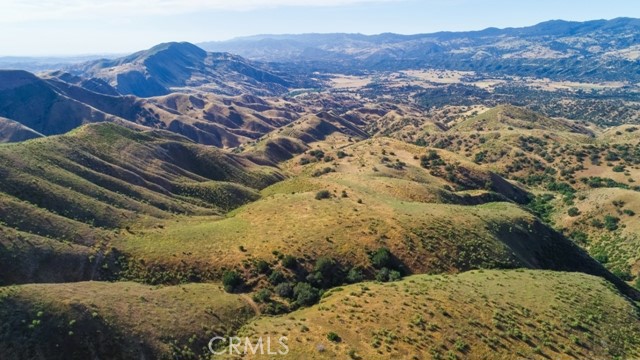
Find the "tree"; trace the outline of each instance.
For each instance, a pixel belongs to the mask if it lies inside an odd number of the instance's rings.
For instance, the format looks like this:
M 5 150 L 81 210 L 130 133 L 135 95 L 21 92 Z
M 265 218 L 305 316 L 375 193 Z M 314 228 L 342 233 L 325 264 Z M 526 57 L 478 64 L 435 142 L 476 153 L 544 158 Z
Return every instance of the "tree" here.
M 392 267 L 393 259 L 391 252 L 388 248 L 383 247 L 376 250 L 371 256 L 371 262 L 374 267 L 378 269 L 388 267 Z
M 293 298 L 294 294 L 294 289 L 293 285 L 289 282 L 283 282 L 285 283 L 278 284 L 274 289 L 275 293 L 279 296 L 283 298 L 289 298 L 287 299 Z
M 357 283 L 363 281 L 364 279 L 365 278 L 361 268 L 357 267 L 352 267 L 349 271 L 346 277 L 346 281 L 349 283 Z
M 244 280 L 238 272 L 234 271 L 226 271 L 223 275 L 223 284 L 225 291 L 230 292 L 230 293 L 236 291 L 244 285 Z
M 271 284 L 276 285 L 277 285 L 286 281 L 286 277 L 285 276 L 282 272 L 278 271 L 273 271 L 275 272 L 272 272 L 268 279 Z
M 297 284 L 294 288 L 294 296 L 298 305 L 303 306 L 309 306 L 314 304 L 318 301 L 319 297 L 319 290 L 307 283 L 302 282 Z

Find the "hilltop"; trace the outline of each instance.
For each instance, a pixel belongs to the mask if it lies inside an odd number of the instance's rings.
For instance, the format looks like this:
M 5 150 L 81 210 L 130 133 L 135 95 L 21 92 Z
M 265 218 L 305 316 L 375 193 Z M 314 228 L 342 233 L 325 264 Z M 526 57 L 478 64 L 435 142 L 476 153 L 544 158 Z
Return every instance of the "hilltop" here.
M 69 67 L 68 71 L 76 75 L 104 80 L 123 94 L 130 94 L 142 97 L 166 95 L 179 88 L 184 90 L 209 92 L 227 95 L 239 95 L 245 93 L 260 95 L 278 95 L 286 92 L 291 83 L 258 64 L 228 53 L 209 53 L 190 43 L 164 43 L 143 51 L 124 57 L 111 60 L 97 60 Z

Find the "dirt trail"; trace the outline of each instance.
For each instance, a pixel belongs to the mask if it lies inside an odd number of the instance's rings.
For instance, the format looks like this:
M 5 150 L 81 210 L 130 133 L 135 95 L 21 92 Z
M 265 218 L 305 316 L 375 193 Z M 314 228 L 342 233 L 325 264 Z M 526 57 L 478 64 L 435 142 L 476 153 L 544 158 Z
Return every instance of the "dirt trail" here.
M 259 307 L 253 300 L 251 297 L 245 294 L 241 294 L 240 297 L 247 302 L 252 309 L 253 309 L 256 314 L 256 316 L 260 316 L 261 315 L 261 311 Z

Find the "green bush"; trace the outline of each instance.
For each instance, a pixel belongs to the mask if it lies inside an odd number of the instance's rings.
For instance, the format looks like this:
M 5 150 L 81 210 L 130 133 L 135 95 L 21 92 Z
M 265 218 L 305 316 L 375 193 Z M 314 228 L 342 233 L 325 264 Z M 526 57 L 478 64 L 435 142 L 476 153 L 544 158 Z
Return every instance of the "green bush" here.
M 335 260 L 329 257 L 321 257 L 316 260 L 316 262 L 314 267 L 314 271 L 322 274 L 323 276 L 328 277 L 333 275 L 337 266 L 337 264 Z
M 357 283 L 363 281 L 365 278 L 361 268 L 357 267 L 352 267 L 347 274 L 346 279 L 347 283 Z
M 381 282 L 385 282 L 389 281 L 390 270 L 387 268 L 381 268 L 376 274 L 376 280 Z
M 319 290 L 307 283 L 302 282 L 295 285 L 293 290 L 295 299 L 297 304 L 301 306 L 309 306 L 315 304 L 319 299 Z
M 604 226 L 606 229 L 610 231 L 614 231 L 618 229 L 620 219 L 616 217 L 610 215 L 606 215 L 604 219 Z
M 271 284 L 276 285 L 277 285 L 286 281 L 286 277 L 285 276 L 282 272 L 278 271 L 273 271 L 275 272 L 272 272 L 268 279 Z
M 387 267 L 392 267 L 393 259 L 391 252 L 388 248 L 383 247 L 378 249 L 372 254 L 370 258 L 372 264 L 375 268 L 380 269 Z
M 334 332 L 329 332 L 327 335 L 327 339 L 332 342 L 336 343 L 341 342 L 341 339 L 339 335 Z
M 274 289 L 275 293 L 280 297 L 289 299 L 293 298 L 294 294 L 294 286 L 289 282 L 285 282 L 277 285 Z
M 568 215 L 572 217 L 575 217 L 580 215 L 581 213 L 578 208 L 574 207 L 572 207 L 568 209 Z
M 294 256 L 290 255 L 287 255 L 282 258 L 281 262 L 284 267 L 292 270 L 296 268 L 297 266 L 297 260 Z
M 331 193 L 327 190 L 322 190 L 318 192 L 317 191 L 315 198 L 316 200 L 320 200 L 327 199 L 331 197 Z
M 399 271 L 395 270 L 391 270 L 389 273 L 388 280 L 389 281 L 391 282 L 400 280 L 402 277 L 401 273 Z
M 226 271 L 223 275 L 223 284 L 225 291 L 230 292 L 234 292 L 238 290 L 244 286 L 244 280 L 238 272 L 234 271 Z
M 612 273 L 619 278 L 624 281 L 630 281 L 634 278 L 633 277 L 628 270 L 618 269 L 614 269 L 613 268 Z
M 262 303 L 267 303 L 271 301 L 271 292 L 266 289 L 262 289 L 255 294 L 254 293 L 253 299 L 255 302 Z
M 258 260 L 255 266 L 257 271 L 261 274 L 268 274 L 272 271 L 268 262 L 264 260 Z

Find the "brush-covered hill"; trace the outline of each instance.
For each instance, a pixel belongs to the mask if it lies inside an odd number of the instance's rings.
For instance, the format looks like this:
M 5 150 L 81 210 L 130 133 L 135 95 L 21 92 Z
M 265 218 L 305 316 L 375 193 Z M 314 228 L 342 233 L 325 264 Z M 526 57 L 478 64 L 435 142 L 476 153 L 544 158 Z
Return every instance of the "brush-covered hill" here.
M 429 273 L 456 272 L 480 268 L 506 268 L 521 267 L 584 272 L 604 276 L 625 289 L 623 284 L 564 236 L 548 227 L 518 204 L 527 202 L 528 194 L 516 185 L 451 152 L 431 150 L 389 139 L 374 139 L 334 149 L 319 144 L 281 165 L 290 178 L 261 190 L 262 198 L 233 211 L 223 219 L 199 218 L 159 220 L 160 227 L 137 226 L 127 235 L 114 239 L 111 245 L 127 256 L 134 278 L 155 282 L 166 274 L 189 271 L 215 279 L 226 269 L 237 269 L 251 286 L 262 287 L 267 278 L 253 268 L 260 262 L 285 273 L 290 282 L 312 272 L 319 258 L 329 257 L 344 274 L 355 268 L 371 279 L 380 270 L 371 264 L 370 254 L 382 248 L 389 249 L 403 273 Z M 280 261 L 284 257 L 295 259 L 297 271 L 284 269 Z
M 273 95 L 285 93 L 291 83 L 262 66 L 237 56 L 226 53 L 209 53 L 190 43 L 166 43 L 125 57 L 112 60 L 98 60 L 68 68 L 71 73 L 87 78 L 97 78 L 105 81 L 123 94 L 130 94 L 142 97 L 166 95 L 177 90 L 200 91 L 231 95 L 239 95 L 243 93 L 249 93 L 257 95 Z
M 39 358 L 67 360 L 82 360 L 94 358 L 117 359 L 192 359 L 205 354 L 207 342 L 213 336 L 223 336 L 234 333 L 256 314 L 248 298 L 227 293 L 217 284 L 194 284 L 165 287 L 155 287 L 127 282 L 80 282 L 82 283 L 29 285 L 0 288 L 0 350 L 5 360 Z
M 640 321 L 636 306 L 601 279 L 583 274 L 517 270 L 513 271 L 475 271 L 453 276 L 413 276 L 394 283 L 365 283 L 338 288 L 327 292 L 318 305 L 279 317 L 264 317 L 251 322 L 243 328 L 243 335 L 254 337 L 260 336 L 285 337 L 289 339 L 289 353 L 280 357 L 284 359 L 507 359 L 519 357 L 529 359 L 596 359 L 635 358 L 640 350 Z M 268 357 L 249 354 L 248 358 L 264 359 Z
M 207 355 L 206 342 L 215 335 L 270 334 L 282 323 L 278 333 L 291 335 L 291 358 L 338 356 L 369 358 L 410 357 L 422 354 L 476 358 L 519 352 L 524 357 L 634 356 L 638 348 L 638 318 L 631 300 L 640 295 L 569 239 L 524 207 L 533 196 L 520 184 L 454 151 L 414 145 L 384 137 L 367 139 L 357 118 L 327 112 L 303 117 L 234 152 L 200 145 L 182 136 L 162 130 L 136 130 L 109 123 L 85 125 L 69 133 L 0 146 L 0 286 L 0 349 L 9 360 L 38 357 L 82 359 L 89 357 L 183 359 Z M 154 99 L 166 109 L 203 116 L 208 112 L 195 106 L 198 98 L 171 96 Z M 225 106 L 270 111 L 270 103 L 251 97 L 226 98 Z M 288 160 L 267 156 L 270 143 L 288 152 Z M 418 274 L 459 274 L 476 268 L 484 271 L 450 277 Z M 255 319 L 261 313 L 280 316 Z M 380 283 L 360 283 L 374 278 Z M 503 272 L 515 268 L 530 270 Z
M 111 250 L 108 246 L 110 239 L 131 226 L 155 219 L 169 219 L 178 214 L 217 216 L 260 197 L 259 190 L 283 178 L 278 169 L 259 166 L 242 156 L 195 144 L 183 137 L 164 131 L 136 131 L 108 123 L 84 126 L 67 135 L 56 136 L 0 146 L 0 227 L 5 235 L 0 238 L 0 254 L 10 260 L 1 262 L 0 282 L 4 284 L 38 281 L 66 281 L 99 277 L 96 267 L 109 263 L 104 258 Z M 62 259 L 79 271 L 64 271 L 55 268 Z
M 425 145 L 448 150 L 472 160 L 481 167 L 519 184 L 538 196 L 528 205 L 539 217 L 567 235 L 622 279 L 640 285 L 640 254 L 636 251 L 639 241 L 636 217 L 640 210 L 637 205 L 640 188 L 637 183 L 640 173 L 640 150 L 637 145 L 637 126 L 627 125 L 603 129 L 588 127 L 581 123 L 549 118 L 522 109 L 509 106 L 500 106 L 473 117 L 461 118 L 449 130 L 430 133 L 417 142 Z
M 264 342 L 263 356 L 247 353 L 244 358 L 268 358 L 266 340 L 271 337 L 271 351 L 282 350 L 276 342 L 284 336 L 289 352 L 278 356 L 285 359 L 430 359 L 437 358 L 474 359 L 507 359 L 517 355 L 530 359 L 632 359 L 640 352 L 640 319 L 635 305 L 600 278 L 578 273 L 520 270 L 505 271 L 481 270 L 455 275 L 415 275 L 393 283 L 367 282 L 336 288 L 325 293 L 319 304 L 279 316 L 262 316 L 254 310 L 255 304 L 245 296 L 225 293 L 217 284 L 196 284 L 156 287 L 127 282 L 24 285 L 0 289 L 0 349 L 6 359 L 46 358 L 72 360 L 92 357 L 127 359 L 177 359 L 212 358 L 206 344 L 214 336 L 247 336 L 255 344 L 261 336 Z M 235 356 L 215 356 L 215 358 L 239 358 Z
M 455 125 L 452 130 L 456 132 L 486 132 L 506 130 L 542 130 L 552 132 L 564 132 L 594 136 L 592 131 L 574 121 L 555 119 L 550 118 L 530 110 L 509 105 L 502 105 L 489 110 L 481 114 Z

